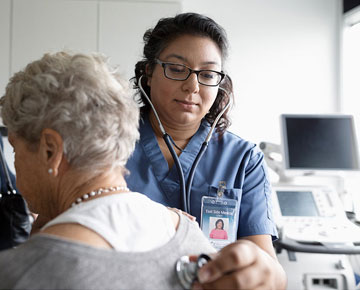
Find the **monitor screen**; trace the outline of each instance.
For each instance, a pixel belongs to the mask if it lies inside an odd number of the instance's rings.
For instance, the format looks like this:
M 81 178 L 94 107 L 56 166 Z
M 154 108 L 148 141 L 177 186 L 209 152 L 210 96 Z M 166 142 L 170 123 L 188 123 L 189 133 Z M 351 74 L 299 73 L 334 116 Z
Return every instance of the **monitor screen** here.
M 317 207 L 315 203 L 313 195 L 311 191 L 276 191 L 280 209 L 282 216 L 319 216 L 318 212 Z
M 357 142 L 355 134 L 354 121 L 352 116 L 348 115 L 282 115 L 281 117 L 284 160 L 286 169 L 315 170 L 359 170 L 359 164 Z

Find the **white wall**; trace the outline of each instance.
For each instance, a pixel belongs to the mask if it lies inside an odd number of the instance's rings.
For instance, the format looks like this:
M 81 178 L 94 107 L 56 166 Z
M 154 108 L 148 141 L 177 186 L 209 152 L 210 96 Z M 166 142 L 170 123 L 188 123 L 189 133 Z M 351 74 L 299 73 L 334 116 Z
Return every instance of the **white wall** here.
M 342 72 L 343 76 L 342 81 L 342 95 L 341 110 L 345 112 L 353 114 L 357 117 L 360 123 L 360 102 L 359 98 L 360 92 L 359 77 L 360 57 L 359 53 L 360 49 L 360 5 L 357 8 L 353 9 L 344 15 L 344 22 L 343 45 Z
M 141 59 L 143 46 L 143 35 L 146 29 L 153 27 L 161 17 L 171 16 L 181 11 L 181 5 L 175 2 L 163 3 L 153 3 L 145 1 L 139 2 L 118 1 L 112 2 L 105 1 L 100 3 L 99 16 L 99 46 L 98 50 L 111 57 L 111 62 L 115 64 L 120 64 L 123 69 L 124 76 L 128 79 L 134 76 L 134 66 L 137 61 Z
M 241 136 L 254 142 L 267 141 L 279 143 L 280 139 L 278 116 L 282 113 L 328 113 L 337 111 L 338 95 L 338 65 L 340 20 L 342 12 L 341 0 L 196 0 L 183 0 L 183 11 L 192 11 L 204 13 L 213 18 L 223 26 L 228 33 L 231 49 L 231 55 L 228 67 L 235 85 L 236 107 L 232 114 L 233 124 L 231 130 Z
M 0 51 L 3 58 L 1 62 L 8 61 L 1 70 L 0 81 L 0 89 L 2 93 L 8 76 L 21 69 L 29 62 L 40 57 L 44 52 L 66 49 L 77 51 L 99 51 L 108 55 L 114 64 L 120 64 L 126 76 L 131 77 L 135 61 L 141 57 L 142 37 L 146 29 L 152 27 L 159 18 L 180 12 L 181 8 L 179 1 L 164 1 L 160 2 L 142 1 L 106 1 L 84 0 L 6 0 L 0 2 L 0 17 L 4 14 L 1 20 L 0 36 L 4 43 L 0 48 L 6 51 Z M 10 72 L 4 73 L 10 67 Z
M 4 0 L 0 2 L 0 95 L 2 95 L 4 88 L 10 75 L 10 14 L 10 0 Z
M 93 51 L 97 49 L 97 3 L 94 1 L 68 1 L 20 0 L 13 0 L 12 17 L 12 30 L 11 47 L 12 51 L 11 60 L 11 75 L 21 69 L 29 62 L 42 56 L 43 52 L 54 51 L 61 49 L 67 49 Z

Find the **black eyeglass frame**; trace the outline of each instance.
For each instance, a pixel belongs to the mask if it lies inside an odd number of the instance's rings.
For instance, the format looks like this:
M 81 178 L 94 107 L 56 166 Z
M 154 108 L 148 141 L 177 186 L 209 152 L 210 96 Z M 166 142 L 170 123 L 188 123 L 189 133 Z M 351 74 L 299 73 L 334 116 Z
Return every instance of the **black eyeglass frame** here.
M 168 62 L 164 62 L 158 59 L 155 59 L 156 63 L 161 65 L 163 68 L 164 72 L 164 76 L 169 79 L 177 81 L 184 81 L 188 79 L 192 73 L 195 73 L 196 74 L 198 83 L 206 86 L 215 87 L 219 85 L 225 77 L 226 75 L 225 73 L 213 70 L 205 69 L 207 70 L 194 70 L 185 65 L 177 63 Z M 189 72 L 186 78 L 182 79 L 177 79 L 167 76 L 166 71 L 166 66 L 169 65 L 176 65 L 181 66 L 187 68 Z M 207 71 L 216 73 L 220 75 L 221 77 L 218 83 L 214 85 L 211 85 L 200 82 L 199 78 L 199 74 L 205 71 L 206 72 Z

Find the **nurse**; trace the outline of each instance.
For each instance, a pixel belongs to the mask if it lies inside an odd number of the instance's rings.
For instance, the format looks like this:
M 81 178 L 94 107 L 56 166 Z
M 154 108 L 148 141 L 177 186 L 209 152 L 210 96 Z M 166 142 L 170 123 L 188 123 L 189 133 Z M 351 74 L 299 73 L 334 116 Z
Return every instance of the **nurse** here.
M 127 183 L 131 190 L 145 193 L 152 199 L 170 207 L 182 208 L 182 199 L 179 187 L 179 177 L 172 157 L 163 138 L 163 134 L 156 117 L 143 93 L 148 95 L 161 121 L 163 127 L 173 140 L 173 147 L 180 160 L 186 181 L 192 165 L 216 117 L 233 96 L 231 79 L 225 75 L 225 63 L 227 55 L 228 45 L 225 31 L 210 18 L 194 13 L 184 13 L 174 17 L 160 19 L 155 27 L 146 31 L 144 35 L 144 57 L 135 66 L 135 85 L 139 90 L 139 100 L 141 104 L 140 139 L 132 156 L 126 166 L 131 172 L 127 179 Z M 222 116 L 203 156 L 199 163 L 193 180 L 190 201 L 191 215 L 195 216 L 204 232 L 210 231 L 209 220 L 219 217 L 226 218 L 232 231 L 229 235 L 233 242 L 221 249 L 212 260 L 199 270 L 199 282 L 195 286 L 200 289 L 226 289 L 230 288 L 245 289 L 284 289 L 286 285 L 286 277 L 273 249 L 272 240 L 278 238 L 271 210 L 271 190 L 262 152 L 254 144 L 226 131 L 230 124 L 226 111 Z M 208 207 L 207 204 L 219 202 L 219 208 Z

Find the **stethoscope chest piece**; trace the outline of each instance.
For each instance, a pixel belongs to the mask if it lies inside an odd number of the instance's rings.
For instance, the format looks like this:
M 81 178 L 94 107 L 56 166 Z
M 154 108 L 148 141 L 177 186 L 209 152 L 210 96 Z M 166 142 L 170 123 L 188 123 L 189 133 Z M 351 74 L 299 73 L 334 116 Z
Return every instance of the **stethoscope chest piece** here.
M 199 268 L 200 268 L 210 260 L 210 257 L 204 254 L 201 254 L 198 258 L 196 262 L 192 261 L 190 261 L 189 256 L 183 256 L 177 261 L 176 266 L 176 272 L 181 285 L 186 289 L 191 289 L 191 287 L 193 283 L 197 278 L 197 273 Z

